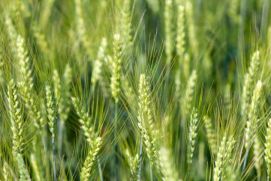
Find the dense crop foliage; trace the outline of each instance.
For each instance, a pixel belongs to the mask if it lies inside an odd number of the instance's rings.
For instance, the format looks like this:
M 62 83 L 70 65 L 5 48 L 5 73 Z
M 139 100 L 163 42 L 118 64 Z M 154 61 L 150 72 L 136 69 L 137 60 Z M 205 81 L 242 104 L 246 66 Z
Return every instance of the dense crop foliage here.
M 191 180 L 237 181 L 244 180 L 269 180 L 271 176 L 271 118 L 270 113 L 271 99 L 271 41 L 270 8 L 271 4 L 269 0 L 64 0 L 0 0 L 0 180 L 40 181 L 61 180 L 111 180 L 115 181 L 124 180 L 163 180 L 168 181 Z

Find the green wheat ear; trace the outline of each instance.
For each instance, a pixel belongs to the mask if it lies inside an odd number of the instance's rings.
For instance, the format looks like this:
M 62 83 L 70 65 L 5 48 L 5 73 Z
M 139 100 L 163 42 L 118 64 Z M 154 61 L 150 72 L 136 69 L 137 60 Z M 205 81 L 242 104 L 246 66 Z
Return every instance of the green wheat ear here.
M 166 64 L 169 65 L 171 60 L 172 60 L 173 53 L 174 47 L 173 38 L 174 34 L 173 29 L 173 22 L 172 24 L 173 18 L 173 1 L 171 0 L 165 0 L 164 20 L 165 28 L 165 50 L 167 58 Z
M 9 82 L 8 89 L 8 99 L 10 116 L 11 124 L 11 128 L 13 137 L 12 139 L 13 145 L 12 150 L 17 161 L 20 177 L 19 175 L 19 180 L 22 181 L 29 181 L 30 179 L 29 173 L 25 165 L 22 154 L 24 142 L 24 138 L 23 134 L 24 132 L 23 117 L 20 105 L 18 98 L 18 91 L 13 79 Z
M 260 55 L 259 51 L 257 51 L 252 55 L 252 59 L 247 73 L 245 74 L 244 83 L 242 94 L 241 110 L 245 120 L 248 116 L 247 113 L 249 109 L 249 105 L 252 97 L 253 91 L 257 78 L 258 77 L 256 77 L 260 67 L 260 61 L 259 57 Z
M 185 51 L 185 37 L 186 39 L 185 30 L 185 19 L 184 14 L 185 10 L 183 5 L 179 5 L 178 8 L 177 26 L 177 33 L 176 46 L 176 50 L 177 54 L 179 57 L 179 63 L 181 66 L 181 61 L 183 60 Z
M 30 116 L 34 122 L 35 126 L 39 129 L 44 125 L 44 121 L 39 110 L 39 109 L 34 100 L 34 96 L 36 95 L 34 90 L 34 86 L 30 62 L 25 46 L 25 42 L 22 36 L 18 34 L 16 42 L 16 55 L 19 62 L 20 68 L 19 67 L 20 75 L 22 78 L 20 85 L 21 93 L 25 103 L 25 105 L 29 112 Z
M 182 111 L 182 116 L 186 119 L 191 111 L 193 98 L 194 97 L 193 94 L 194 94 L 197 81 L 197 73 L 194 69 L 190 76 L 188 80 L 184 96 L 181 101 Z
M 117 103 L 119 100 L 121 88 L 121 76 L 122 58 L 122 52 L 120 34 L 115 34 L 113 43 L 114 43 L 113 47 L 114 49 L 113 53 L 112 68 L 111 84 L 110 84 L 112 96 L 113 97 L 115 102 Z
M 225 175 L 228 164 L 233 164 L 229 162 L 233 161 L 231 160 L 232 152 L 234 148 L 235 141 L 233 137 L 231 135 L 228 139 L 226 135 L 224 136 L 223 136 L 222 140 L 218 149 L 217 155 L 215 163 L 214 171 L 213 176 L 214 181 L 218 181 L 225 177 L 227 175 Z
M 97 159 L 97 155 L 101 147 L 102 139 L 99 137 L 98 137 L 93 140 L 91 145 L 90 146 L 90 150 L 88 152 L 87 157 L 84 162 L 83 166 L 80 173 L 81 180 L 86 181 L 88 181 L 89 180 L 92 169 L 92 168 L 94 164 Z
M 215 153 L 216 153 L 217 149 L 216 135 L 215 134 L 212 124 L 211 120 L 208 116 L 204 116 L 203 120 L 204 122 L 205 127 L 207 135 L 207 139 L 212 152 Z
M 54 140 L 55 135 L 54 131 L 54 127 L 56 119 L 56 112 L 55 103 L 52 93 L 51 88 L 50 86 L 46 86 L 45 88 L 46 96 L 46 108 L 47 116 L 48 120 L 49 130 L 52 136 L 52 140 Z
M 198 120 L 198 115 L 196 110 L 194 109 L 193 109 L 190 120 L 189 125 L 188 140 L 188 144 L 187 159 L 188 167 L 189 169 L 192 164 L 192 161 L 194 153 L 196 137 L 197 137 Z
M 91 80 L 91 84 L 92 83 L 94 87 L 98 81 L 102 81 L 102 77 L 104 61 L 106 58 L 107 41 L 107 39 L 106 38 L 102 38 L 99 49 L 98 50 L 97 56 L 93 63 L 93 71 Z
M 82 5 L 82 0 L 75 0 L 75 5 L 76 23 L 76 30 L 77 36 L 79 39 L 79 43 L 83 45 L 83 47 L 89 56 L 91 56 L 90 51 L 90 42 L 86 32 L 86 27 L 84 18 L 83 14 Z
M 253 92 L 250 105 L 248 112 L 248 119 L 246 123 L 245 134 L 245 143 L 246 149 L 249 149 L 251 145 L 254 142 L 255 138 L 255 133 L 257 128 L 258 116 L 258 111 L 260 103 L 260 99 L 262 92 L 262 86 L 263 86 L 261 81 L 258 81 Z
M 157 138 L 156 132 L 154 126 L 152 114 L 150 107 L 151 103 L 151 101 L 150 86 L 148 82 L 145 74 L 141 74 L 140 76 L 139 87 L 139 99 L 138 124 L 139 130 L 144 144 L 145 150 L 152 166 L 153 167 L 157 170 L 157 172 L 161 174 L 161 176 L 163 176 L 157 145 L 158 147 L 157 142 L 156 138 Z
M 126 158 L 130 169 L 131 180 L 136 181 L 136 180 L 140 180 L 140 178 L 138 178 L 139 165 L 140 161 L 139 159 L 140 159 L 138 154 L 134 155 L 136 156 L 131 155 L 131 154 L 127 148 L 124 153 L 125 153 Z

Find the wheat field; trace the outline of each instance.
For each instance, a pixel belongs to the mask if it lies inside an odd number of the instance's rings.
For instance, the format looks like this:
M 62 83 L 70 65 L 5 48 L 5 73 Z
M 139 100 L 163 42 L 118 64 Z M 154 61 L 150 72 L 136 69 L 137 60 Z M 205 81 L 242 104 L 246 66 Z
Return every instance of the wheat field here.
M 267 181 L 271 179 L 271 43 L 270 0 L 68 0 L 0 0 L 0 181 L 88 181 L 92 180 L 105 181 L 191 181 L 237 181 L 248 180 Z

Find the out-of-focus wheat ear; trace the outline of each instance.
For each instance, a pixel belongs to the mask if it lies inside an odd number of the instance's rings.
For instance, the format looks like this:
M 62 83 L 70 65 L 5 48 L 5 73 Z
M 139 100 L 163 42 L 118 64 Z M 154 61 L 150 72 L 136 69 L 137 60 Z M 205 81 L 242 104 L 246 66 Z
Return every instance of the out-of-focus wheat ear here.
M 130 177 L 132 181 L 134 181 L 138 180 L 139 163 L 139 155 L 137 154 L 133 155 L 135 156 L 131 155 L 131 154 L 127 148 L 125 151 L 125 155 L 127 160 L 128 166 L 129 164 L 130 173 Z
M 34 176 L 36 181 L 41 181 L 41 175 L 38 164 L 36 158 L 37 157 L 33 154 L 31 154 L 30 159 L 31 164 L 33 171 Z
M 23 157 L 21 154 L 22 153 L 18 153 L 17 155 L 16 153 L 17 164 L 18 162 L 19 175 L 20 173 L 19 181 L 31 181 L 29 173 L 24 162 Z
M 222 172 L 222 180 L 232 180 L 232 179 L 237 177 L 236 171 L 233 166 L 234 165 L 232 155 L 234 148 L 236 142 L 233 136 L 231 134 L 228 139 L 225 146 L 225 151 L 223 159 Z
M 215 165 L 213 173 L 213 177 L 214 181 L 218 181 L 221 180 L 223 165 L 225 154 L 226 149 L 225 147 L 227 139 L 227 138 L 225 135 L 222 140 L 218 149 L 217 157 L 215 163 Z
M 268 121 L 267 129 L 265 139 L 265 161 L 267 169 L 267 180 L 271 179 L 270 178 L 271 172 L 271 117 Z
M 107 41 L 107 39 L 106 38 L 102 38 L 100 46 L 98 50 L 97 56 L 93 63 L 93 71 L 91 79 L 91 82 L 94 88 L 97 82 L 98 81 L 102 81 L 102 77 L 103 67 L 104 61 L 106 58 Z
M 242 92 L 241 107 L 241 112 L 245 120 L 246 120 L 248 115 L 247 112 L 248 112 L 250 103 L 252 98 L 253 90 L 254 87 L 257 79 L 257 74 L 259 70 L 260 66 L 260 55 L 259 51 L 256 51 L 252 56 L 251 62 L 247 73 L 245 75 L 244 79 L 244 83 Z
M 196 109 L 194 108 L 192 112 L 191 117 L 189 123 L 188 141 L 187 155 L 187 159 L 188 167 L 190 169 L 192 165 L 193 158 L 195 146 L 196 139 L 198 132 L 197 130 L 198 126 L 198 115 Z
M 87 157 L 84 162 L 83 166 L 81 170 L 80 175 L 82 181 L 88 181 L 90 179 L 90 175 L 92 170 L 92 168 L 94 164 L 97 160 L 97 156 L 99 152 L 101 147 L 102 141 L 101 137 L 98 137 L 93 140 L 92 145 L 90 145 L 90 148 L 88 152 Z
M 123 89 L 126 91 L 124 92 L 127 102 L 131 105 L 135 105 L 137 103 L 136 99 L 136 95 L 132 87 L 131 86 L 130 82 L 123 76 L 122 77 L 122 81 L 123 85 L 122 83 Z
M 56 100 L 57 107 L 60 103 L 61 95 L 61 82 L 59 74 L 57 70 L 53 70 L 53 77 L 52 77 L 54 89 L 54 93 Z
M 190 53 L 184 53 L 184 56 L 182 66 L 184 80 L 187 80 L 188 81 L 191 71 L 190 69 L 191 65 L 190 67 L 191 58 L 189 54 Z
M 122 59 L 122 52 L 120 38 L 120 33 L 119 35 L 118 33 L 114 35 L 113 48 L 113 54 L 112 67 L 111 84 L 110 84 L 112 96 L 116 104 L 117 102 L 118 104 L 121 88 L 121 77 Z
M 14 82 L 14 80 L 9 81 L 8 90 L 8 101 L 9 109 L 11 124 L 11 128 L 13 137 L 12 139 L 13 145 L 12 150 L 17 161 L 18 166 L 20 175 L 20 180 L 24 181 L 25 180 L 30 180 L 30 177 L 27 169 L 24 163 L 24 162 L 23 158 L 21 154 L 23 150 L 23 134 L 24 130 L 23 123 L 23 116 L 18 98 L 18 93 L 17 88 Z
M 184 13 L 185 10 L 183 5 L 179 5 L 178 8 L 177 25 L 177 30 L 176 47 L 176 52 L 179 58 L 179 64 L 180 66 L 182 62 L 180 61 L 183 61 L 185 50 L 185 18 Z
M 192 103 L 196 85 L 197 81 L 197 73 L 194 69 L 190 76 L 188 81 L 187 84 L 184 96 L 182 100 L 181 99 L 182 115 L 185 120 L 186 119 L 188 115 L 191 111 Z
M 70 103 L 71 105 L 70 98 L 70 91 L 72 79 L 72 70 L 69 64 L 68 63 L 65 67 L 65 70 L 63 76 L 63 82 L 61 92 L 60 101 L 58 107 L 59 110 L 58 110 L 61 121 L 63 121 L 63 122 L 67 120 L 69 112 L 70 112 Z
M 197 36 L 195 35 L 197 35 L 194 19 L 194 12 L 193 5 L 191 1 L 186 1 L 185 5 L 186 5 L 185 9 L 188 24 L 188 35 L 190 47 L 193 51 L 193 55 L 196 56 L 197 56 L 199 52 L 199 48 Z
M 48 1 L 44 1 L 42 5 L 43 8 L 42 9 L 40 19 L 40 26 L 43 28 L 45 28 L 48 23 L 48 21 L 50 17 L 52 10 L 53 5 L 55 1 L 56 0 L 46 0 Z
M 8 35 L 9 41 L 9 45 L 12 51 L 12 53 L 15 53 L 16 51 L 16 43 L 17 33 L 14 26 L 12 22 L 12 20 L 9 15 L 10 14 L 6 14 L 5 17 L 5 28 Z
M 227 83 L 225 88 L 224 95 L 224 104 L 227 112 L 229 112 L 231 107 L 231 87 L 230 83 Z
M 122 49 L 124 50 L 128 50 L 132 47 L 133 43 L 132 36 L 132 20 L 130 6 L 131 8 L 131 0 L 123 0 L 122 9 L 121 7 L 120 28 L 121 35 Z
M 252 96 L 251 103 L 248 110 L 248 118 L 246 123 L 245 134 L 245 145 L 246 149 L 249 149 L 252 143 L 254 142 L 255 138 L 254 138 L 257 126 L 258 118 L 258 111 L 260 103 L 260 99 L 262 91 L 262 82 L 259 80 L 256 85 Z
M 8 180 L 8 178 L 11 178 L 10 174 L 8 170 L 9 170 L 8 165 L 4 160 L 2 171 L 2 175 L 4 180 Z
M 256 133 L 255 135 L 253 147 L 255 149 L 253 150 L 255 163 L 255 167 L 257 171 L 257 176 L 260 180 L 261 176 L 261 172 L 262 160 L 263 162 L 262 158 L 263 148 L 258 134 Z
M 165 52 L 167 57 L 166 62 L 166 63 L 168 66 L 171 62 L 173 54 L 174 48 L 174 43 L 173 38 L 174 34 L 173 30 L 174 26 L 173 20 L 173 1 L 171 0 L 165 0 L 164 20 L 165 34 Z
M 207 140 L 211 149 L 212 153 L 215 154 L 217 150 L 216 134 L 215 134 L 212 124 L 211 120 L 208 116 L 204 116 L 203 119 L 207 135 Z
M 89 42 L 88 37 L 86 31 L 86 27 L 83 14 L 82 7 L 82 0 L 75 0 L 75 11 L 76 27 L 76 31 L 79 41 L 79 43 L 81 43 L 88 54 L 90 57 L 90 40 Z
M 169 149 L 165 147 L 161 147 L 159 151 L 159 155 L 161 162 L 161 169 L 162 169 L 164 174 L 163 176 L 163 180 L 173 181 L 177 181 L 179 180 L 178 176 L 178 172 L 176 168 L 175 167 L 172 156 Z
M 42 54 L 47 55 L 49 55 L 49 46 L 44 33 L 42 32 L 38 26 L 39 25 L 34 25 L 32 29 L 33 29 L 32 32 L 33 30 L 33 34 L 36 40 L 36 42 Z M 45 61 L 44 63 L 48 65 Z
M 181 96 L 181 70 L 178 69 L 176 72 L 175 77 L 175 83 L 174 81 L 176 89 L 175 94 L 177 100 L 179 100 Z
M 61 124 L 63 124 L 63 126 L 67 118 L 70 110 L 70 90 L 72 78 L 72 72 L 71 68 L 69 64 L 67 64 L 63 75 L 63 79 L 60 79 L 60 77 L 58 71 L 56 70 L 53 71 L 53 76 L 54 94 L 56 102 L 56 107 L 57 105 L 58 112 L 60 119 Z
M 230 2 L 229 0 L 229 5 L 228 12 L 231 19 L 234 23 L 239 23 L 240 19 L 240 17 L 238 13 L 239 9 L 239 5 L 240 1 L 238 0 L 231 0 Z

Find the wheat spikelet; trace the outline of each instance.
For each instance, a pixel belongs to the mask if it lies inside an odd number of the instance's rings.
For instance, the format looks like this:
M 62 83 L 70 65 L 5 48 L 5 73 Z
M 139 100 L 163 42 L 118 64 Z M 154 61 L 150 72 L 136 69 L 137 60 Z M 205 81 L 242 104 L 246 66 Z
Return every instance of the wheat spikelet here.
M 152 115 L 150 108 L 151 101 L 150 96 L 150 87 L 147 81 L 145 74 L 141 74 L 140 76 L 139 87 L 139 106 L 138 121 L 138 125 L 145 147 L 146 152 L 151 164 L 159 173 L 163 175 L 161 170 L 161 166 L 156 140 L 155 138 L 157 137 L 154 127 Z
M 61 80 L 57 70 L 54 70 L 53 72 L 53 76 L 54 94 L 55 98 L 59 116 L 60 117 L 60 121 L 64 124 L 64 123 L 68 116 L 70 109 L 70 99 L 69 101 L 70 95 L 70 89 L 72 77 L 72 72 L 71 68 L 69 64 L 67 64 L 64 72 L 63 79 Z
M 40 20 L 41 24 L 41 27 L 44 28 L 45 28 L 45 27 L 47 24 L 50 17 L 53 5 L 55 1 L 56 0 L 50 0 L 42 2 L 44 3 L 43 6 Z
M 56 117 L 56 112 L 54 99 L 52 94 L 51 87 L 47 85 L 45 88 L 46 96 L 46 109 L 48 121 L 49 128 L 52 138 L 52 140 L 53 142 L 55 137 L 54 128 Z
M 25 181 L 31 180 L 27 169 L 25 166 L 22 155 L 21 154 L 23 150 L 23 143 L 24 145 L 23 138 L 23 130 L 24 132 L 23 124 L 23 120 L 22 113 L 19 103 L 20 105 L 18 98 L 18 92 L 15 84 L 13 80 L 12 79 L 9 83 L 8 90 L 8 98 L 10 117 L 12 125 L 11 127 L 13 138 L 12 137 L 13 145 L 12 150 L 17 161 L 18 166 L 20 175 L 20 179 L 18 180 Z
M 134 156 L 132 156 L 128 149 L 125 150 L 125 154 L 130 170 L 130 174 L 131 180 L 135 181 L 137 180 L 141 180 L 138 178 L 139 162 L 139 155 L 137 154 Z
M 183 116 L 185 119 L 191 110 L 192 105 L 193 95 L 195 91 L 195 87 L 197 82 L 197 73 L 195 69 L 191 74 L 190 76 L 187 84 L 185 93 L 181 103 L 182 103 L 182 110 Z
M 177 33 L 176 46 L 176 50 L 177 54 L 179 57 L 179 62 L 183 59 L 185 50 L 185 27 L 184 16 L 184 7 L 183 5 L 179 5 L 178 8 L 177 26 Z
M 132 32 L 131 15 L 130 8 L 131 0 L 124 0 L 123 3 L 121 11 L 120 24 L 121 27 L 120 28 L 122 43 L 122 50 L 131 48 L 131 47 L 133 43 L 132 36 Z
M 49 53 L 49 46 L 44 33 L 37 27 L 37 25 L 33 27 L 33 34 L 36 40 L 37 44 L 39 47 L 42 53 L 47 54 Z
M 246 123 L 245 134 L 245 145 L 248 150 L 254 140 L 254 137 L 258 120 L 257 116 L 258 114 L 258 107 L 260 103 L 260 99 L 262 90 L 262 82 L 260 81 L 258 81 L 253 92 L 253 93 L 250 106 L 248 112 L 248 119 Z
M 204 119 L 203 117 L 205 127 L 207 134 L 207 139 L 212 152 L 215 153 L 216 153 L 217 149 L 216 140 L 216 135 L 215 135 L 211 121 L 211 120 L 208 116 L 204 116 Z
M 10 117 L 12 125 L 11 130 L 12 128 L 13 136 L 13 151 L 17 153 L 19 153 L 22 151 L 23 139 L 23 123 L 22 112 L 19 104 L 17 88 L 13 80 L 12 79 L 9 83 L 8 92 L 8 98 Z
M 37 128 L 41 128 L 44 123 L 44 121 L 41 116 L 41 114 L 37 107 L 37 106 L 34 102 L 33 95 L 35 95 L 33 88 L 34 84 L 33 85 L 33 80 L 31 68 L 30 61 L 24 46 L 25 46 L 24 39 L 19 35 L 17 36 L 16 47 L 16 54 L 19 61 L 20 69 L 19 68 L 22 79 L 20 83 L 20 87 L 25 103 L 25 105 L 29 112 L 31 117 L 34 121 L 34 125 L 35 124 Z
M 93 67 L 93 71 L 91 81 L 93 85 L 95 85 L 97 81 L 102 81 L 102 73 L 103 63 L 106 57 L 105 50 L 106 52 L 107 44 L 107 40 L 108 39 L 104 38 L 101 40 L 101 44 L 98 50 L 97 58 L 94 61 Z
M 224 136 L 221 142 L 218 150 L 217 157 L 215 163 L 214 173 L 213 177 L 214 181 L 219 181 L 221 177 L 222 170 L 223 164 L 224 155 L 225 151 L 226 137 L 227 136 Z
M 233 161 L 232 156 L 232 152 L 234 148 L 236 142 L 232 135 L 230 136 L 227 141 L 227 142 L 225 146 L 225 154 L 223 162 L 224 162 L 222 172 L 222 180 L 235 180 L 233 179 L 237 177 L 236 176 L 235 172 L 234 167 L 232 167 L 234 159 Z
M 53 70 L 53 77 L 52 77 L 54 88 L 54 93 L 56 100 L 56 104 L 58 105 L 60 104 L 61 94 L 61 82 L 59 74 L 57 70 Z
M 80 0 L 75 0 L 75 6 L 76 22 L 76 32 L 79 39 L 79 43 L 81 43 L 89 55 L 90 57 L 89 47 L 90 49 L 90 41 L 88 40 L 88 36 L 87 36 L 85 23 L 83 15 L 82 6 L 82 1 Z
M 72 78 L 72 70 L 69 64 L 68 63 L 65 67 L 65 70 L 63 76 L 63 80 L 62 85 L 61 94 L 58 106 L 58 110 L 60 117 L 60 118 L 62 121 L 66 121 L 67 118 L 70 110 L 70 90 Z
M 20 173 L 19 181 L 31 181 L 29 173 L 25 165 L 22 155 L 19 153 L 17 155 L 16 153 L 17 164 L 18 162 L 19 175 Z
M 173 22 L 172 24 L 173 18 L 173 1 L 171 0 L 165 0 L 164 20 L 165 26 L 165 50 L 167 58 L 167 62 L 165 63 L 169 64 L 172 58 L 172 54 L 174 49 L 173 42 L 173 35 L 174 37 L 173 28 Z
M 88 181 L 92 170 L 92 168 L 94 164 L 97 159 L 97 155 L 101 147 L 101 143 L 102 141 L 100 137 L 96 137 L 98 138 L 95 138 L 90 146 L 91 146 L 86 159 L 85 160 L 83 166 L 81 170 L 80 175 L 82 181 Z
M 198 119 L 197 111 L 194 108 L 191 115 L 191 117 L 189 126 L 188 139 L 188 146 L 187 157 L 188 169 L 191 166 L 194 152 L 195 147 L 195 143 L 197 135 Z
M 170 150 L 165 147 L 161 147 L 159 151 L 159 155 L 162 165 L 161 163 L 161 168 L 163 171 L 164 175 L 162 179 L 168 181 L 178 181 L 178 173 L 174 165 L 174 163 L 172 157 L 170 153 Z
M 6 31 L 8 35 L 9 41 L 9 45 L 13 53 L 17 52 L 16 51 L 16 43 L 17 33 L 10 17 L 7 13 L 5 16 L 5 23 Z
M 112 69 L 111 84 L 110 84 L 112 96 L 113 97 L 115 102 L 117 103 L 119 101 L 121 82 L 121 66 L 122 62 L 121 55 L 122 50 L 121 49 L 120 34 L 115 34 L 114 37 L 114 46 L 113 44 L 114 51 L 114 55 L 112 63 Z
M 245 75 L 244 84 L 242 94 L 241 110 L 245 120 L 247 117 L 247 110 L 249 109 L 249 105 L 251 100 L 253 91 L 253 87 L 255 86 L 256 79 L 256 75 L 259 69 L 260 64 L 259 59 L 259 55 L 260 57 L 259 51 L 257 51 L 252 55 L 252 59 L 249 68 L 248 72 Z
M 90 126 L 91 120 L 91 119 L 87 112 L 81 108 L 80 103 L 78 99 L 73 97 L 72 100 L 74 107 L 76 111 L 79 116 L 79 121 L 81 125 L 81 129 L 82 129 L 87 140 L 89 144 L 92 144 L 93 139 L 94 135 L 94 131 L 92 127 Z
M 193 5 L 191 1 L 186 1 L 186 5 L 185 10 L 186 8 L 186 14 L 188 25 L 188 33 L 189 41 L 190 45 L 193 50 L 194 55 L 197 55 L 199 50 L 198 45 L 198 40 L 196 34 L 196 29 L 194 21 L 194 16 Z
M 254 140 L 253 148 L 255 149 L 253 150 L 255 162 L 255 167 L 257 171 L 258 178 L 260 178 L 261 174 L 261 168 L 262 160 L 262 156 L 261 156 L 263 151 L 260 139 L 259 140 L 259 135 L 256 134 Z

